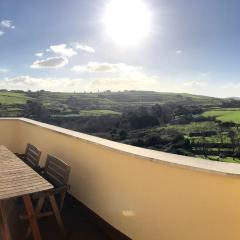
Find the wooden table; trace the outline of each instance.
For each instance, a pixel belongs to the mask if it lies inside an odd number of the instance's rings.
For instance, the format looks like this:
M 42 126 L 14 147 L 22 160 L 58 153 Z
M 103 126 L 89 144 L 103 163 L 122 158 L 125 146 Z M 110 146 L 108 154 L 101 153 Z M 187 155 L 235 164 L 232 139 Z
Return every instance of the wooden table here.
M 22 197 L 23 199 L 27 214 L 32 230 L 33 235 L 35 240 L 40 240 L 41 238 L 40 232 L 38 227 L 36 214 L 34 212 L 30 196 L 30 194 L 51 189 L 54 187 L 27 165 L 22 161 L 13 153 L 4 146 L 0 146 L 0 231 L 4 240 L 10 240 L 11 237 L 8 224 L 5 204 L 9 199 L 17 197 Z

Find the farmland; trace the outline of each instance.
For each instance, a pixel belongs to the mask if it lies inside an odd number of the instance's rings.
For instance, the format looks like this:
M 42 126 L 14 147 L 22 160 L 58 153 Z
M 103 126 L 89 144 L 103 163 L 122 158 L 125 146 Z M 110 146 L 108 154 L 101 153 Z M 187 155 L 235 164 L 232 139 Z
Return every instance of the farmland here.
M 9 92 L 3 91 L 5 92 L 0 92 L 0 104 L 6 105 L 21 104 L 25 104 L 28 99 L 30 99 L 31 98 L 27 97 L 25 93 Z
M 187 94 L 165 93 L 138 91 L 110 92 L 110 91 L 94 93 L 62 93 L 42 91 L 34 92 L 12 91 L 0 90 L 0 116 L 5 117 L 26 117 L 70 129 L 86 133 L 116 141 L 141 147 L 190 156 L 195 156 L 215 161 L 240 162 L 240 101 L 232 99 L 223 99 Z
M 207 117 L 210 116 L 217 117 L 215 118 L 221 121 L 226 122 L 232 121 L 238 124 L 240 124 L 240 109 L 238 108 L 232 108 L 228 109 L 224 108 L 219 108 L 221 109 L 216 109 L 208 111 L 207 110 L 204 114 L 203 112 L 203 116 Z

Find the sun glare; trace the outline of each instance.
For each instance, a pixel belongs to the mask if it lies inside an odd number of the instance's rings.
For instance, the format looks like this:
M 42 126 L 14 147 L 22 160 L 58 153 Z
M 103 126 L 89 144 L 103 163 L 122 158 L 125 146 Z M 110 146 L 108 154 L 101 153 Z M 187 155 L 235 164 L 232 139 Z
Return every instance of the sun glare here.
M 126 46 L 138 44 L 140 42 L 148 36 L 150 32 L 151 26 L 151 14 L 147 6 L 143 0 L 111 0 L 109 4 L 107 5 L 104 16 L 104 22 L 106 30 L 107 35 L 116 43 L 120 45 Z

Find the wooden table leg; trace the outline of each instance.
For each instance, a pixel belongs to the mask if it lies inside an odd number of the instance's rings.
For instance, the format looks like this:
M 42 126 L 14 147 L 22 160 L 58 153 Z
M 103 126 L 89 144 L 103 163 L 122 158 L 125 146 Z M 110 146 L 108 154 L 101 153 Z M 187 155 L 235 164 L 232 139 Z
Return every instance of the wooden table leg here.
M 41 197 L 38 201 L 37 206 L 35 210 L 35 215 L 37 219 L 42 209 L 45 199 L 45 197 Z M 28 238 L 30 236 L 31 232 L 31 227 L 29 226 L 26 233 L 26 238 Z
M 2 217 L 1 208 L 0 209 L 0 237 L 1 235 L 3 240 L 4 237 L 4 230 Z
M 64 226 L 59 210 L 54 196 L 52 195 L 50 195 L 49 198 L 53 211 L 54 214 L 57 222 L 59 226 L 61 233 L 64 239 L 65 237 L 66 239 L 66 232 Z
M 41 237 L 38 224 L 37 221 L 37 217 L 35 213 L 34 215 L 34 212 L 30 196 L 28 195 L 24 195 L 23 198 L 25 207 L 27 212 L 28 218 L 29 219 L 32 230 L 33 235 L 34 239 L 35 240 L 41 240 Z
M 2 217 L 1 206 L 0 204 L 0 233 L 2 237 L 3 240 L 4 238 L 4 230 Z
M 3 200 L 1 201 L 0 202 L 0 229 L 2 233 L 2 236 L 3 240 L 11 240 L 11 237 L 8 224 L 6 210 L 5 202 Z

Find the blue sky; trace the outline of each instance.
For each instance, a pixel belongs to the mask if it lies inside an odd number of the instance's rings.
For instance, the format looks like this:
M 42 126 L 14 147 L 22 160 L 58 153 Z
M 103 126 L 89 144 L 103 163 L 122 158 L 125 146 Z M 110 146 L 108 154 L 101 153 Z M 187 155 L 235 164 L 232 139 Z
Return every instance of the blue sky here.
M 101 91 L 109 89 L 115 91 L 128 89 L 141 90 L 149 90 L 173 92 L 184 92 L 222 97 L 235 96 L 240 96 L 240 43 L 239 16 L 240 2 L 236 0 L 203 0 L 199 1 L 191 0 L 91 0 L 67 0 L 36 1 L 16 0 L 0 0 L 0 88 L 31 90 L 37 90 L 42 89 L 54 91 Z

